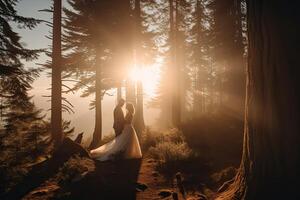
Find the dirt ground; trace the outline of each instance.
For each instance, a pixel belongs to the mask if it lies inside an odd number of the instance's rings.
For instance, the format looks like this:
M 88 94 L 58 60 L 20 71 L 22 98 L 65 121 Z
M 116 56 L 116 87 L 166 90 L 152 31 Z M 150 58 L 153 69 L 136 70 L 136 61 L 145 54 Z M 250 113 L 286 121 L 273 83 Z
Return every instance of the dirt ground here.
M 87 199 L 105 199 L 109 200 L 122 199 L 126 200 L 135 199 L 140 200 L 167 199 L 165 200 L 177 198 L 181 199 L 200 200 L 206 198 L 199 193 L 190 193 L 186 194 L 185 199 L 175 181 L 167 180 L 154 169 L 157 163 L 155 160 L 146 157 L 140 160 L 122 160 L 114 162 L 89 162 L 88 165 L 94 164 L 94 170 L 87 173 L 84 177 L 78 178 L 65 185 L 60 185 L 54 177 L 48 179 L 21 198 L 24 200 L 67 199 L 78 199 L 82 200 Z

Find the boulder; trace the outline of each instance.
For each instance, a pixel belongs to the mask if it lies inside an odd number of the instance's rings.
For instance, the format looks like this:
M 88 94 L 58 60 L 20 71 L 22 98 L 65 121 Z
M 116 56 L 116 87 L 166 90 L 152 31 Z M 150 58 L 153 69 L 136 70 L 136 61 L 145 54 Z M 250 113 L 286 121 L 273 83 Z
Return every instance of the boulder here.
M 83 157 L 87 157 L 90 158 L 90 156 L 87 150 L 85 149 L 79 144 L 75 142 L 69 138 L 67 137 L 66 139 L 65 137 L 62 143 L 58 149 L 54 152 L 53 157 L 55 157 L 65 159 L 70 157 L 73 155 L 77 154 Z
M 171 196 L 173 192 L 171 190 L 165 189 L 161 189 L 163 190 L 160 190 L 158 194 L 161 198 L 165 198 Z
M 81 181 L 82 179 L 86 177 L 86 175 L 90 172 L 86 171 L 85 172 L 75 175 L 74 178 L 71 179 L 72 184 L 73 183 Z
M 136 191 L 140 192 L 144 191 L 149 187 L 145 184 L 141 183 L 136 182 L 138 183 L 135 183 L 135 185 Z

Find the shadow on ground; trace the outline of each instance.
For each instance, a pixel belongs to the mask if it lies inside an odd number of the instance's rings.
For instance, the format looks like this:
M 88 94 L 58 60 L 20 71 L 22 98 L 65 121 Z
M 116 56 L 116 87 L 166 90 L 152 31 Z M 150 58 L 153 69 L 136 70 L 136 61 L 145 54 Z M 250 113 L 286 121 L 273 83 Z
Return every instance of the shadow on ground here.
M 136 199 L 136 184 L 142 160 L 140 159 L 124 160 L 120 160 L 112 162 L 101 162 L 90 160 L 88 153 L 79 145 L 69 139 L 65 139 L 61 148 L 50 158 L 41 163 L 34 165 L 24 179 L 7 193 L 0 196 L 0 199 L 7 199 L 11 200 L 18 199 L 33 199 L 37 200 L 42 199 L 90 199 L 88 200 L 97 199 Z M 58 172 L 73 155 L 78 155 L 90 161 L 95 167 L 95 171 L 89 171 L 84 177 L 77 181 L 70 182 L 62 185 L 57 179 Z M 49 189 L 54 185 L 56 189 L 52 191 Z M 42 190 L 48 192 L 36 192 Z
M 97 199 L 124 199 L 128 200 L 132 199 L 136 199 L 136 184 L 141 164 L 142 159 L 133 159 L 131 160 L 123 160 L 112 162 L 96 162 L 96 167 L 95 171 L 87 176 L 81 181 L 75 184 L 73 184 L 68 188 L 64 189 L 70 192 L 64 197 L 60 197 L 58 196 L 54 199 L 90 199 L 88 200 Z

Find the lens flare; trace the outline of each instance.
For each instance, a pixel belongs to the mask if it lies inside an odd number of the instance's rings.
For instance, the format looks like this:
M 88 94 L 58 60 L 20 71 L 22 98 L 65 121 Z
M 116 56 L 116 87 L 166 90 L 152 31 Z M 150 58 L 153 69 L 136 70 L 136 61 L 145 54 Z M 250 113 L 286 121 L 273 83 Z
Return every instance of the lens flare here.
M 159 66 L 155 65 L 151 66 L 143 68 L 134 67 L 130 70 L 129 74 L 129 78 L 134 81 L 136 82 L 141 81 L 143 85 L 144 93 L 145 96 L 151 97 L 155 96 L 156 91 L 156 87 L 159 81 Z

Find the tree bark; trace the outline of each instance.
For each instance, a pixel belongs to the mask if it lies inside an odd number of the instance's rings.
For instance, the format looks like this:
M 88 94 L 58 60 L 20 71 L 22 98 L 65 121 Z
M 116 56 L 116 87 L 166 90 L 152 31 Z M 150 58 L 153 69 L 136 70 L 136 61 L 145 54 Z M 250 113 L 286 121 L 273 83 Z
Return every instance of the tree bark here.
M 143 62 L 141 50 L 142 31 L 141 28 L 141 9 L 140 0 L 135 0 L 135 54 L 136 60 L 135 58 L 136 66 L 141 69 L 142 69 Z M 143 107 L 144 103 L 143 102 L 143 84 L 141 80 L 138 80 L 136 84 L 137 88 L 137 100 L 136 113 L 134 121 L 135 128 L 137 132 L 139 139 L 141 134 L 141 133 L 145 128 L 144 116 Z
M 62 127 L 62 97 L 61 88 L 62 84 L 61 77 L 61 15 L 62 5 L 61 0 L 54 0 L 53 24 L 52 58 L 52 78 L 51 101 L 51 128 L 52 136 L 54 143 L 55 147 L 58 147 L 61 143 L 63 138 Z
M 136 108 L 136 88 L 134 82 L 135 81 L 130 80 L 130 79 L 129 77 L 126 81 L 126 101 L 133 104 Z
M 177 0 L 169 0 L 170 12 L 170 35 L 169 33 L 170 40 L 170 63 L 172 71 L 172 120 L 173 126 L 178 127 L 181 121 L 180 116 L 181 116 L 180 111 L 180 95 L 179 97 L 180 92 L 179 81 L 180 83 L 179 74 L 179 65 L 177 64 L 176 53 L 176 46 L 177 40 L 176 35 L 177 37 L 178 19 L 178 4 Z
M 120 86 L 117 87 L 117 102 L 119 102 L 122 97 L 122 87 L 120 83 Z
M 197 61 L 197 65 L 195 68 L 195 87 L 194 100 L 193 104 L 194 117 L 199 117 L 203 112 L 203 83 L 202 85 L 203 81 L 200 79 L 203 77 L 201 67 L 202 67 L 201 58 L 202 54 L 201 49 L 201 38 L 203 33 L 201 32 L 202 14 L 203 11 L 201 5 L 201 1 L 199 0 L 197 0 L 196 5 L 196 20 L 197 34 L 196 38 L 197 42 L 196 41 L 197 47 L 196 52 L 198 56 Z
M 92 149 L 97 148 L 99 145 L 101 141 L 102 137 L 102 85 L 102 78 L 101 74 L 102 72 L 101 67 L 101 63 L 100 56 L 98 56 L 96 66 L 96 78 L 95 83 L 96 87 L 95 96 L 95 125 L 92 142 L 91 143 L 89 148 Z
M 271 2 L 266 0 L 247 0 L 248 12 L 248 24 L 249 52 L 247 72 L 247 86 L 246 99 L 245 122 L 244 143 L 242 161 L 238 172 L 232 185 L 216 199 L 241 199 L 245 200 L 264 199 L 300 199 L 298 188 L 300 175 L 300 137 L 299 133 L 300 117 L 300 86 L 298 78 L 300 62 L 299 58 L 300 46 L 299 34 L 300 36 L 299 23 L 300 19 L 298 1 L 283 1 L 275 0 Z

